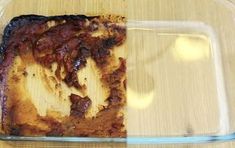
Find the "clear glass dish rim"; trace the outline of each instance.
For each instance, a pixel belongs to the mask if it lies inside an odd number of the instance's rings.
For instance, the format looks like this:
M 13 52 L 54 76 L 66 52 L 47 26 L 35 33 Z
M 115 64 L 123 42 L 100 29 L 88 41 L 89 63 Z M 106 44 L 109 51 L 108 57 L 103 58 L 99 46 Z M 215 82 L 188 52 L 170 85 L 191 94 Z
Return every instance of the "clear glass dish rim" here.
M 6 136 L 0 135 L 0 140 L 7 141 L 31 141 L 50 142 L 72 142 L 91 143 L 111 143 L 109 142 L 117 143 L 136 144 L 196 144 L 203 143 L 222 142 L 226 142 L 230 141 L 235 140 L 235 133 L 219 136 L 198 136 L 178 137 L 137 137 L 117 138 L 106 138 L 78 137 L 36 137 L 16 136 Z
M 214 135 L 184 136 L 171 136 L 167 137 L 148 136 L 143 137 L 137 136 L 129 136 L 125 138 L 105 138 L 85 137 L 51 137 L 41 136 L 37 137 L 19 136 L 12 136 L 0 135 L 0 140 L 7 141 L 30 141 L 51 142 L 70 142 L 91 143 L 116 143 L 137 144 L 189 144 L 202 143 L 221 142 L 225 142 L 235 140 L 235 133 L 229 133 L 231 134 L 221 135 Z M 128 29 L 136 29 L 134 24 L 137 23 L 137 29 L 138 27 L 138 22 L 144 22 L 142 23 L 151 22 L 149 23 L 153 25 L 149 27 L 155 28 L 154 21 L 130 21 L 132 20 L 128 21 Z M 181 23 L 175 21 L 169 26 L 179 27 Z M 158 26 L 160 25 L 164 26 L 165 25 L 164 21 L 155 21 L 158 22 Z M 187 23 L 191 24 L 190 22 Z

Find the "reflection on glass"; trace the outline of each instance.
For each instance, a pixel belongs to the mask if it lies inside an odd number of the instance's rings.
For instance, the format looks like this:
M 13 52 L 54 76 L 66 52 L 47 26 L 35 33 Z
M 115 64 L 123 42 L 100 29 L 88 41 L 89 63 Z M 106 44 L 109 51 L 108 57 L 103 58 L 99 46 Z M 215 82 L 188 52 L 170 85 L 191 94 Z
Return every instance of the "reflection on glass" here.
M 128 70 L 128 74 L 127 93 L 127 100 L 128 106 L 133 108 L 136 109 L 143 109 L 148 107 L 152 103 L 154 96 L 154 81 L 151 75 L 149 75 L 145 68 L 146 67 L 141 64 L 137 64 L 139 65 L 136 65 L 134 70 Z
M 187 37 L 181 36 L 177 38 L 173 46 L 171 47 L 173 52 L 173 57 L 174 55 L 175 59 L 183 61 L 194 61 L 198 60 L 205 59 L 209 58 L 210 52 L 210 45 L 208 39 L 202 36 L 198 37 Z
M 131 88 L 127 88 L 127 100 L 128 106 L 136 109 L 144 109 L 148 107 L 152 103 L 154 96 L 154 91 L 148 92 L 149 93 L 144 93 L 132 90 Z

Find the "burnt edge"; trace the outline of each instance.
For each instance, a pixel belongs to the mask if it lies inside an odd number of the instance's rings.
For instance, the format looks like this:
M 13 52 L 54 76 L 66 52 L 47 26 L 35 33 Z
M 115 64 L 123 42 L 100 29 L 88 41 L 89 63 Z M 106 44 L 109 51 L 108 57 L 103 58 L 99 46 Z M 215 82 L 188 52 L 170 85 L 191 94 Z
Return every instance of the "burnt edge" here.
M 0 47 L 0 65 L 2 62 L 2 56 L 3 56 L 5 51 L 4 51 L 11 35 L 13 30 L 18 27 L 21 27 L 27 24 L 32 23 L 39 21 L 61 20 L 61 19 L 66 20 L 86 19 L 88 19 L 89 20 L 95 18 L 99 18 L 99 16 L 94 16 L 76 15 L 69 15 L 53 16 L 49 16 L 37 15 L 31 14 L 29 15 L 23 15 L 15 17 L 12 19 L 10 21 L 3 31 L 3 35 L 2 40 Z
M 64 20 L 68 20 L 87 19 L 89 20 L 95 18 L 99 18 L 99 16 L 95 16 L 75 15 L 71 15 L 51 16 L 46 16 L 40 15 L 31 14 L 27 15 L 23 15 L 12 18 L 5 28 L 3 32 L 2 41 L 0 45 L 0 64 L 3 64 L 3 60 L 6 53 L 6 47 L 14 29 L 21 27 L 30 23 L 33 23 L 38 21 L 42 21 L 59 20 L 63 19 Z M 5 122 L 4 121 L 5 115 L 6 117 L 7 111 L 6 106 L 7 96 L 5 96 L 4 91 L 6 89 L 5 82 L 7 80 L 4 80 L 7 70 L 8 71 L 7 67 L 8 69 L 9 64 L 5 64 L 7 65 L 1 65 L 0 70 L 0 100 L 2 113 L 1 118 L 1 125 L 2 127 Z M 12 54 L 11 60 L 12 59 L 14 58 Z

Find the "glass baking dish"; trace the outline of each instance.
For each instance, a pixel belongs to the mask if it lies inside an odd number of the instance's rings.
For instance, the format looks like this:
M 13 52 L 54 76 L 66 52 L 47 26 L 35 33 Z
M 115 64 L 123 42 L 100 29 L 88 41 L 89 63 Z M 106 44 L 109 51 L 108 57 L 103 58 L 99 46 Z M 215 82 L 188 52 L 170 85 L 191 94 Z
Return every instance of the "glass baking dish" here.
M 75 0 L 68 1 L 64 0 L 1 0 L 0 4 L 1 20 L 0 18 L 1 32 L 10 20 L 13 17 L 25 14 L 34 14 L 50 16 L 54 15 L 75 14 L 95 15 L 104 14 L 115 14 L 122 15 L 127 17 L 127 25 L 128 35 L 126 44 L 128 53 L 127 62 L 127 73 L 128 77 L 127 90 L 127 113 L 126 118 L 127 134 L 127 138 L 103 138 L 71 137 L 22 137 L 1 135 L 0 139 L 7 140 L 48 141 L 91 142 L 118 142 L 130 144 L 186 143 L 202 143 L 220 141 L 229 141 L 235 139 L 235 107 L 235 66 L 235 25 L 235 6 L 232 1 L 224 0 L 203 0 L 205 1 L 190 0 L 120 0 L 77 1 Z

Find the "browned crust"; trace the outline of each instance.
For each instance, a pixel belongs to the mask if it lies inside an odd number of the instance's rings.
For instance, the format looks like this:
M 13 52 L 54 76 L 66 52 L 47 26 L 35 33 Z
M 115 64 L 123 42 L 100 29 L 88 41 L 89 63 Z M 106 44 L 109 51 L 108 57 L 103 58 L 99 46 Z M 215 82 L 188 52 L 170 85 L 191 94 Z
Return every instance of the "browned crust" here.
M 5 134 L 13 135 L 32 136 L 38 135 L 57 136 L 78 136 L 101 137 L 126 137 L 126 132 L 124 125 L 124 116 L 119 114 L 121 109 L 126 105 L 126 90 L 125 86 L 126 76 L 126 63 L 124 58 L 119 58 L 120 64 L 115 70 L 109 69 L 109 65 L 112 64 L 114 56 L 111 52 L 114 47 L 122 45 L 126 38 L 126 29 L 124 25 L 125 18 L 118 16 L 97 16 L 93 17 L 79 16 L 62 16 L 48 17 L 31 15 L 33 16 L 21 16 L 13 19 L 10 24 L 6 27 L 1 47 L 2 53 L 2 60 L 0 68 L 0 94 L 2 105 L 2 127 Z M 7 76 L 9 70 L 16 55 L 20 56 L 27 64 L 34 61 L 49 69 L 54 62 L 59 65 L 55 73 L 58 79 L 65 82 L 70 87 L 74 87 L 82 91 L 86 89 L 86 86 L 80 84 L 76 74 L 79 70 L 86 66 L 86 61 L 88 57 L 94 60 L 102 75 L 102 82 L 109 90 L 109 96 L 106 100 L 109 104 L 99 111 L 95 117 L 91 118 L 85 118 L 85 114 L 89 109 L 92 102 L 88 97 L 81 97 L 75 94 L 71 94 L 71 113 L 69 117 L 65 117 L 58 121 L 50 117 L 42 117 L 38 115 L 35 106 L 29 101 L 23 101 L 11 98 L 7 94 Z M 94 37 L 91 33 L 96 31 L 101 26 L 106 30 L 105 35 Z M 27 118 L 46 126 L 44 128 L 39 128 L 29 123 Z M 47 26 L 49 21 L 54 21 L 56 25 L 51 27 Z M 61 76 L 61 70 L 63 66 L 65 70 L 65 77 Z M 27 73 L 22 72 L 25 77 Z

